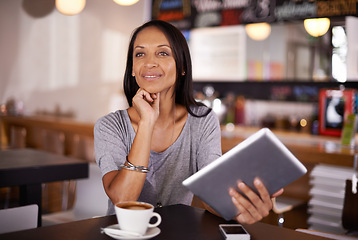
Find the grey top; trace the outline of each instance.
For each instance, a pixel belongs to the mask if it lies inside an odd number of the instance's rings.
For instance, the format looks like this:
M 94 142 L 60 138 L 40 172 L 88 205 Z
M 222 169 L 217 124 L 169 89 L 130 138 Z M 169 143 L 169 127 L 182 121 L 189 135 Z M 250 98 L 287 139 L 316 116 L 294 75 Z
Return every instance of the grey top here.
M 180 135 L 174 143 L 166 150 L 159 153 L 151 150 L 148 168 L 151 171 L 147 173 L 146 180 L 138 201 L 149 202 L 155 206 L 159 203 L 163 205 L 182 204 L 190 205 L 194 195 L 182 185 L 182 181 L 214 160 L 221 156 L 221 135 L 219 122 L 217 116 L 211 111 L 207 116 L 201 117 L 195 117 L 188 113 L 187 120 Z M 135 132 L 132 126 L 127 110 L 118 110 L 99 119 L 96 123 L 94 129 L 94 139 L 96 160 L 102 172 L 102 176 L 111 171 L 115 171 L 120 169 L 120 165 L 124 163 L 129 152 L 135 136 Z M 204 114 L 209 109 L 203 106 L 192 108 L 193 112 L 199 116 Z M 107 214 L 115 214 L 114 207 L 110 199 Z

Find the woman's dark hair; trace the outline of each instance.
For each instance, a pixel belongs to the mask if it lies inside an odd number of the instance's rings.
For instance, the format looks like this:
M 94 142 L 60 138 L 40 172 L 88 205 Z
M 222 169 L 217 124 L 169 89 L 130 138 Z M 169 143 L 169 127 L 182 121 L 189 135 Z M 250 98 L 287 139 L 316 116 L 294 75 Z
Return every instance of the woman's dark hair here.
M 174 92 L 175 92 L 175 103 L 183 105 L 192 116 L 198 116 L 191 111 L 190 106 L 202 106 L 203 104 L 196 102 L 193 96 L 192 69 L 190 53 L 186 40 L 182 33 L 174 26 L 167 22 L 159 20 L 152 20 L 135 29 L 129 44 L 126 67 L 124 78 L 124 90 L 129 106 L 132 106 L 132 100 L 139 88 L 139 87 L 135 79 L 132 75 L 133 61 L 133 55 L 134 43 L 139 33 L 144 29 L 150 27 L 155 27 L 162 31 L 168 40 L 172 49 L 175 62 L 176 62 L 176 73 L 177 73 Z M 204 116 L 211 112 L 209 111 Z

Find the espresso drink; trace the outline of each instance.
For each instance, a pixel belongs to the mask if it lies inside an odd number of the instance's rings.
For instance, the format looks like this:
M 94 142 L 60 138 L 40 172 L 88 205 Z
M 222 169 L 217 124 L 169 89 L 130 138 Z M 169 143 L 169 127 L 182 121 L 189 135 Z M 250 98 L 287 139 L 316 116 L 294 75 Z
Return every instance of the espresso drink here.
M 137 210 L 143 210 L 152 208 L 152 206 L 144 203 L 132 202 L 126 202 L 128 203 L 123 203 L 117 204 L 117 207 L 124 209 Z
M 145 234 L 148 228 L 153 228 L 158 226 L 161 222 L 161 217 L 157 212 L 153 212 L 154 206 L 148 203 L 135 201 L 129 201 L 127 202 L 120 202 L 115 205 L 115 210 L 119 227 L 119 229 L 138 233 L 141 235 Z M 153 224 L 150 220 L 155 217 L 157 221 Z

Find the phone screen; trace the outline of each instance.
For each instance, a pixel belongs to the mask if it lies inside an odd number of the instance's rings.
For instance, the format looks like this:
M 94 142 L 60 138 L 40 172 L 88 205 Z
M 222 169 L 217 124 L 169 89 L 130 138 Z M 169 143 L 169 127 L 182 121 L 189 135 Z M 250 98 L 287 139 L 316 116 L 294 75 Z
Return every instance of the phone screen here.
M 227 234 L 246 234 L 246 231 L 240 226 L 222 226 L 222 228 L 225 232 Z

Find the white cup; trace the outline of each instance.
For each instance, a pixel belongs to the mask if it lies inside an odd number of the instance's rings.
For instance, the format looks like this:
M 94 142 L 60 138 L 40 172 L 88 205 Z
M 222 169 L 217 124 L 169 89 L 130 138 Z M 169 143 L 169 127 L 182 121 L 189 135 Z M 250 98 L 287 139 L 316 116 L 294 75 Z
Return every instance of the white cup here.
M 158 213 L 154 212 L 154 208 L 152 204 L 142 202 L 132 201 L 126 202 L 120 202 L 115 205 L 115 210 L 118 222 L 119 229 L 127 231 L 134 232 L 144 235 L 146 232 L 148 227 L 150 228 L 157 227 L 161 222 L 161 217 Z M 156 223 L 152 224 L 151 225 L 150 221 L 152 217 L 156 217 L 157 219 Z

